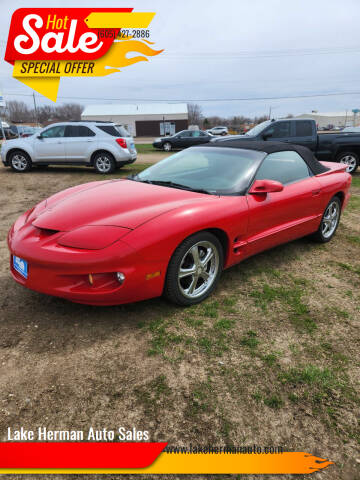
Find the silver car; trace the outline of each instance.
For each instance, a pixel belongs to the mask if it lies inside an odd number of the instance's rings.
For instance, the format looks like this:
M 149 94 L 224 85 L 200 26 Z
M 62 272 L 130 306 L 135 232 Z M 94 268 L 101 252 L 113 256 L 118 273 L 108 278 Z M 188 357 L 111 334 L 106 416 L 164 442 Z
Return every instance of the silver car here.
M 97 172 L 104 174 L 111 173 L 118 167 L 135 162 L 137 155 L 133 139 L 123 128 L 118 128 L 113 122 L 87 121 L 79 122 L 65 122 L 52 124 L 31 136 L 7 141 L 3 144 L 0 153 L 4 166 L 10 166 L 15 172 L 25 172 L 30 170 L 32 166 L 65 165 L 82 165 L 93 166 Z
M 225 126 L 215 126 L 207 131 L 213 135 L 228 135 L 228 128 Z

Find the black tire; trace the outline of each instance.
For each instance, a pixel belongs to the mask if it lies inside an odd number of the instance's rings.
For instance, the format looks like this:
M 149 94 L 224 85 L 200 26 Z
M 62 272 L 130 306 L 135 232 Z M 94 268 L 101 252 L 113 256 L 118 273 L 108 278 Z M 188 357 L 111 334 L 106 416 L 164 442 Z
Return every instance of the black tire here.
M 204 231 L 194 234 L 183 241 L 176 249 L 170 260 L 167 271 L 164 290 L 164 296 L 173 303 L 183 306 L 190 306 L 201 302 L 209 296 L 215 289 L 219 280 L 223 268 L 224 256 L 222 245 L 216 236 L 209 232 Z M 190 249 L 195 248 L 199 254 L 199 260 L 204 260 L 207 254 L 212 251 L 213 255 L 204 266 L 201 274 L 199 271 L 194 258 L 194 265 L 189 268 L 195 268 L 194 276 L 189 274 L 180 279 L 180 269 L 192 256 Z M 192 283 L 195 284 L 192 298 L 188 296 L 184 293 L 187 288 L 190 290 Z M 203 279 L 202 274 L 205 274 L 208 276 L 207 282 Z M 189 289 L 184 282 L 189 282 Z M 204 258 L 200 257 L 202 252 L 204 252 Z M 200 292 L 203 287 L 203 293 Z
M 97 173 L 104 174 L 109 174 L 113 173 L 116 169 L 116 163 L 113 156 L 110 153 L 106 152 L 99 152 L 94 156 L 93 163 L 94 167 L 97 172 Z
M 172 144 L 169 142 L 165 142 L 163 145 L 163 150 L 166 151 L 171 151 L 172 149 Z
M 351 174 L 352 174 L 356 171 L 359 166 L 359 155 L 353 152 L 342 152 L 336 157 L 336 161 L 340 163 L 344 163 L 348 164 L 347 172 Z
M 335 234 L 339 224 L 341 213 L 341 202 L 338 196 L 334 196 L 330 201 L 326 207 L 319 226 L 318 230 L 311 236 L 314 240 L 320 243 L 327 243 L 332 239 Z M 332 224 L 331 231 L 327 235 L 324 231 L 326 226 L 326 222 L 330 222 L 327 219 L 327 213 L 332 204 L 336 204 L 337 212 L 336 220 L 334 219 L 335 224 Z
M 9 163 L 12 169 L 13 170 L 18 173 L 23 173 L 28 171 L 31 170 L 32 166 L 32 162 L 28 154 L 25 152 L 21 150 L 15 150 L 9 154 Z

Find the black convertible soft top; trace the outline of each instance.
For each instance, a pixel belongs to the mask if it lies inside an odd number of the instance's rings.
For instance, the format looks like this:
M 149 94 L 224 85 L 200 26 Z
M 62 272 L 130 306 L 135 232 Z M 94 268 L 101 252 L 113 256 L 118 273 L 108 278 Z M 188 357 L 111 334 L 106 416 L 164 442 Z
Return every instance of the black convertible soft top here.
M 312 151 L 306 147 L 298 145 L 287 143 L 268 141 L 252 141 L 232 139 L 221 139 L 221 141 L 210 142 L 205 144 L 202 144 L 201 147 L 239 148 L 264 152 L 268 154 L 283 151 L 295 151 L 302 157 L 314 175 L 316 175 L 328 171 L 329 169 L 320 163 L 315 157 Z

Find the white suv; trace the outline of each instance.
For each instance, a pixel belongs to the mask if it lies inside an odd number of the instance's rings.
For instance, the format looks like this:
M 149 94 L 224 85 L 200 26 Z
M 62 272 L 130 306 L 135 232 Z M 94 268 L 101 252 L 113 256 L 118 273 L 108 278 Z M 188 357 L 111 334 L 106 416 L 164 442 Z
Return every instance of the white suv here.
M 225 126 L 215 126 L 207 131 L 213 135 L 228 135 L 228 128 Z
M 52 124 L 35 134 L 23 139 L 8 140 L 3 144 L 0 152 L 4 166 L 9 166 L 16 172 L 28 172 L 33 166 L 47 166 L 51 164 L 62 165 L 82 165 L 93 166 L 97 172 L 104 174 L 111 173 L 118 167 L 135 162 L 137 155 L 133 139 L 123 127 L 117 127 L 113 122 L 88 121 L 66 122 Z

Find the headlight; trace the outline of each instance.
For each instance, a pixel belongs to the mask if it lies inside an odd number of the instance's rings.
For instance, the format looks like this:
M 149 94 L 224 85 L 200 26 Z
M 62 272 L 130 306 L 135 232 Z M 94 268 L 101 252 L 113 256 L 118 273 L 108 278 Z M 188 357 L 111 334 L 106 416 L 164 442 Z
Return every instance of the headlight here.
M 63 246 L 82 249 L 99 250 L 107 247 L 114 243 L 132 230 L 123 227 L 109 226 L 102 226 L 94 225 L 92 226 L 85 226 L 64 234 L 57 241 L 57 243 Z

